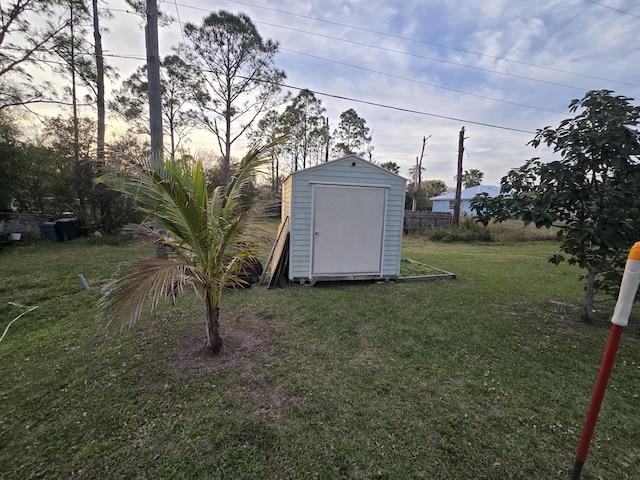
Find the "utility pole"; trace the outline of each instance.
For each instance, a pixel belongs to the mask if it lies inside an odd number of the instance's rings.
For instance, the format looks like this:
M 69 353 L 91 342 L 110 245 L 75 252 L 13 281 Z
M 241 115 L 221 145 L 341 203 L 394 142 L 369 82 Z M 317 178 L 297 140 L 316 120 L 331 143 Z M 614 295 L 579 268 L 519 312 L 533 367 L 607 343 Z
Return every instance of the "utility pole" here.
M 464 146 L 464 142 L 465 138 L 464 135 L 465 129 L 463 125 L 459 134 L 458 151 L 458 161 L 457 165 L 456 186 L 456 191 L 454 204 L 453 221 L 453 226 L 459 226 L 461 200 L 462 178 L 462 169 Z
M 329 145 L 330 141 L 329 124 L 329 117 L 327 116 L 325 120 L 325 163 L 329 161 Z
M 104 167 L 105 153 L 105 93 L 104 70 L 104 63 L 102 45 L 102 39 L 100 31 L 99 18 L 98 0 L 92 0 L 93 16 L 93 20 L 94 46 L 96 58 L 96 74 L 97 102 L 97 111 L 98 115 L 97 124 L 97 157 L 100 167 Z
M 160 66 L 158 40 L 158 10 L 156 0 L 146 0 L 146 10 L 147 24 L 145 29 L 147 58 L 148 92 L 149 104 L 151 148 L 152 163 L 156 166 L 163 155 L 162 108 L 161 99 L 161 91 L 159 67 Z M 166 249 L 163 245 L 156 244 L 156 258 L 168 259 L 168 255 Z M 156 221 L 156 229 L 159 226 Z
M 92 0 L 93 24 L 94 45 L 96 68 L 96 80 L 97 124 L 97 146 L 96 155 L 98 168 L 102 170 L 105 166 L 105 93 L 104 70 L 104 63 L 102 43 L 102 39 L 100 31 L 98 0 Z M 114 226 L 111 210 L 111 195 L 107 193 L 103 184 L 97 189 L 100 208 L 100 228 L 107 232 L 111 232 Z
M 423 137 L 422 148 L 420 157 L 416 157 L 416 172 L 414 180 L 414 192 L 412 206 L 412 211 L 417 211 L 417 202 L 421 187 L 422 175 L 422 161 L 425 155 L 424 153 L 427 140 L 431 137 L 431 135 L 428 137 Z
M 420 176 L 420 172 L 421 168 L 419 160 L 419 157 L 416 157 L 415 171 L 414 178 L 414 188 L 412 206 L 412 211 L 417 211 L 417 198 L 419 194 Z
M 151 153 L 155 160 L 159 158 L 163 155 L 163 145 L 161 92 L 160 75 L 159 70 L 160 66 L 158 40 L 158 10 L 156 0 L 146 0 L 146 10 L 147 24 L 145 29 L 146 37 L 148 88 L 150 123 L 151 145 Z

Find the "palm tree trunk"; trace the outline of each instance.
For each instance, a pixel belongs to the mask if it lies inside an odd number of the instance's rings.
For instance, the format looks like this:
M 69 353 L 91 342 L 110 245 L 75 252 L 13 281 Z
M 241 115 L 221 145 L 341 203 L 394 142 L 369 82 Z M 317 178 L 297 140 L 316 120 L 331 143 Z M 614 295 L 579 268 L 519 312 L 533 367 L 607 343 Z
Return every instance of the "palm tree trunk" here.
M 219 333 L 219 307 L 215 305 L 214 296 L 214 292 L 207 292 L 205 303 L 205 317 L 207 342 L 206 346 L 210 353 L 214 355 L 220 352 L 223 345 L 222 339 Z

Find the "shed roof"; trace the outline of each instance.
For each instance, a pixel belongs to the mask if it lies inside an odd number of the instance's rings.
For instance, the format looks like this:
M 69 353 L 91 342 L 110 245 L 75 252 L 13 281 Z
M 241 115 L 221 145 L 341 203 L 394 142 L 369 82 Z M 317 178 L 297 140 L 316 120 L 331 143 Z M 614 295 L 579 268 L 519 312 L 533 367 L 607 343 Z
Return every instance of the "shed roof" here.
M 495 197 L 500 194 L 501 188 L 500 186 L 477 185 L 479 186 L 476 186 L 464 189 L 461 190 L 461 200 L 469 200 L 473 199 L 477 195 L 483 193 L 487 193 L 491 198 Z M 433 201 L 446 200 L 455 200 L 455 192 L 451 192 L 434 197 L 430 197 L 429 200 Z
M 306 169 L 296 171 L 290 174 L 290 176 L 294 176 L 301 173 L 306 173 L 314 170 L 318 170 L 327 168 L 331 168 L 334 164 L 346 161 L 359 161 L 372 168 L 380 171 L 387 175 L 404 181 L 406 183 L 407 179 L 376 164 L 361 157 L 354 155 L 347 155 L 347 156 L 336 159 L 310 167 L 304 168 Z

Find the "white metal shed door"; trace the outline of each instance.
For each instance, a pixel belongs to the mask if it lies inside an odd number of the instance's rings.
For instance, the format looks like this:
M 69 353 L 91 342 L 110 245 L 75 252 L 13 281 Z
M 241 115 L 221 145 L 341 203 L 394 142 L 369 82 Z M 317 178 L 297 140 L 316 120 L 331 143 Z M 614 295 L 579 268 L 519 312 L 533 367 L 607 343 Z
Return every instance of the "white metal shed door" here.
M 339 274 L 379 274 L 381 270 L 382 249 L 386 198 L 386 188 L 322 185 L 313 185 L 313 209 L 312 276 Z

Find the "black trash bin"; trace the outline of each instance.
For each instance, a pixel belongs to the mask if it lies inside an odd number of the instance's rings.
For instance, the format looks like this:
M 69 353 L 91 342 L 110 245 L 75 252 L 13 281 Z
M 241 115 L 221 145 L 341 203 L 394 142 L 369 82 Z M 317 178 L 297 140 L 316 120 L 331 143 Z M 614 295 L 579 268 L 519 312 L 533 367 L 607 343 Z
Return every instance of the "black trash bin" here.
M 54 222 L 46 222 L 39 225 L 40 234 L 40 238 L 44 240 L 50 241 L 57 242 L 56 223 Z
M 64 218 L 56 221 L 55 224 L 55 228 L 58 240 L 59 241 L 66 241 L 73 240 L 79 238 L 80 234 L 80 226 L 78 218 Z

